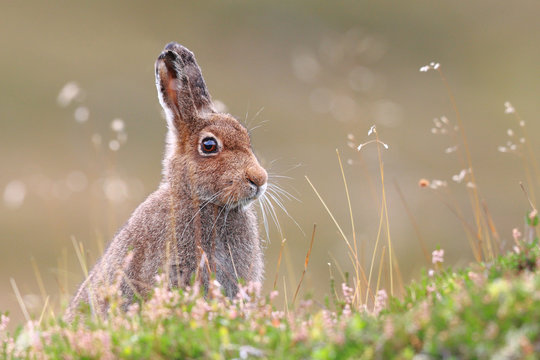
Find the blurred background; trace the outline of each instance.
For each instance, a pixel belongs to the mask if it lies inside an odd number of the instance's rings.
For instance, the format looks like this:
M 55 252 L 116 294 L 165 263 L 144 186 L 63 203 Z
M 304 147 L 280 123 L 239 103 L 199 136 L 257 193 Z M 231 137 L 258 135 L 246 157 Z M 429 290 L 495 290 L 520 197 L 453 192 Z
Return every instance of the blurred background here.
M 445 266 L 458 266 L 474 260 L 462 222 L 445 206 L 445 201 L 459 207 L 468 223 L 474 222 L 467 196 L 467 178 L 460 182 L 461 165 L 455 138 L 441 129 L 452 129 L 456 121 L 446 90 L 437 71 L 419 72 L 420 67 L 434 61 L 440 63 L 461 112 L 481 197 L 486 201 L 504 246 L 511 248 L 513 227 L 521 228 L 529 204 L 517 183 L 525 178 L 518 132 L 524 129 L 534 152 L 540 150 L 534 135 L 539 133 L 540 55 L 540 3 L 533 0 L 509 3 L 505 1 L 443 2 L 423 1 L 196 1 L 1 2 L 0 8 L 0 146 L 0 311 L 10 311 L 14 320 L 23 318 L 9 279 L 14 278 L 30 312 L 39 314 L 44 302 L 38 276 L 55 307 L 73 293 L 83 276 L 72 242 L 82 242 L 90 263 L 94 262 L 101 250 L 140 202 L 159 185 L 166 129 L 155 91 L 153 63 L 167 41 L 179 41 L 195 53 L 211 93 L 231 113 L 254 129 L 252 139 L 257 155 L 270 172 L 288 177 L 279 179 L 279 185 L 298 199 L 283 202 L 292 219 L 277 209 L 281 232 L 271 221 L 266 249 L 266 290 L 272 289 L 281 239 L 287 238 L 277 285 L 291 296 L 302 272 L 314 222 L 318 227 L 301 296 L 310 293 L 320 300 L 329 292 L 330 272 L 341 282 L 340 273 L 352 270 L 346 243 L 304 176 L 308 175 L 347 236 L 352 239 L 349 210 L 336 150 L 340 151 L 347 178 L 362 262 L 368 269 L 379 226 L 381 187 L 376 145 L 371 143 L 358 152 L 355 147 L 375 137 L 367 132 L 375 123 L 378 135 L 390 148 L 382 152 L 391 238 L 404 282 L 409 281 L 431 266 L 422 253 L 418 232 L 430 253 L 438 247 L 445 249 Z M 447 181 L 438 190 L 418 187 L 420 179 Z M 505 114 L 504 102 L 509 101 L 527 125 L 520 128 L 515 114 Z M 397 182 L 414 219 L 409 216 L 395 186 Z M 446 115 L 449 125 L 432 120 Z M 383 274 L 383 287 L 388 288 L 388 274 Z

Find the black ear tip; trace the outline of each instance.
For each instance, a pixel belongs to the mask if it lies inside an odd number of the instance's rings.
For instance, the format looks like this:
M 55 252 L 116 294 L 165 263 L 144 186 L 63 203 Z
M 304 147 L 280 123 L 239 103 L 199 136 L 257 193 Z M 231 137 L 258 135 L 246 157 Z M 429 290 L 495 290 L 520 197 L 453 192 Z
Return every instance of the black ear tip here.
M 170 42 L 165 46 L 164 50 L 169 50 L 174 51 L 177 47 L 181 46 L 181 45 L 175 42 Z
M 178 56 L 174 51 L 170 50 L 163 50 L 158 57 L 158 60 L 170 62 L 171 61 L 176 61 L 178 57 Z

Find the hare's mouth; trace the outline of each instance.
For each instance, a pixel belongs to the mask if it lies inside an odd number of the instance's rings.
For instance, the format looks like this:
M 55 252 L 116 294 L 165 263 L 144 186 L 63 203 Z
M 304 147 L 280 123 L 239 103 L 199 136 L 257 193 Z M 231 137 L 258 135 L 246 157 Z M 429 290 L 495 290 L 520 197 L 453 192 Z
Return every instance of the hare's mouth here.
M 250 185 L 249 189 L 247 190 L 245 194 L 240 195 L 236 197 L 231 197 L 223 200 L 221 205 L 225 207 L 230 209 L 237 208 L 245 208 L 259 198 L 266 192 L 267 185 L 265 184 L 261 186 L 254 186 Z

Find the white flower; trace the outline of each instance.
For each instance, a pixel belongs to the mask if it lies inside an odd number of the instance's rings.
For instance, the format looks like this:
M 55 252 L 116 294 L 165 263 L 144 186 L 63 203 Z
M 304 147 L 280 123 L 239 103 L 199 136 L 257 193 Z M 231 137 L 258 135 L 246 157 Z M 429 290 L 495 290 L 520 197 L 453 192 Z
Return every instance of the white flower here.
M 430 62 L 430 64 L 423 66 L 418 70 L 421 72 L 426 72 L 432 69 L 435 70 L 439 69 L 440 67 L 440 63 L 432 62 Z
M 465 177 L 467 173 L 467 169 L 464 169 L 459 172 L 461 173 L 452 176 L 452 180 L 458 183 L 461 183 Z
M 510 102 L 508 102 L 508 101 L 504 103 L 505 109 L 505 114 L 511 114 L 515 113 L 515 109 Z

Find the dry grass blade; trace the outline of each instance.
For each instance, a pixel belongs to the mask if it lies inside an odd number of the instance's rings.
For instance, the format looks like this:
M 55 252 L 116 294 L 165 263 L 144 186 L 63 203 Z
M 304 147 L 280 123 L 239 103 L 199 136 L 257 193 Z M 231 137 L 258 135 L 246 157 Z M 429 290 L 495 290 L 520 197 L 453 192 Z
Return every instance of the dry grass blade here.
M 306 175 L 305 177 L 306 179 L 323 205 L 326 210 L 334 223 L 338 229 L 339 232 L 345 241 L 350 251 L 354 254 L 353 248 L 352 247 L 350 243 L 339 224 L 330 210 L 324 201 L 319 193 L 310 180 Z
M 380 287 L 380 283 L 384 261 L 385 252 L 386 250 L 386 246 L 383 246 L 379 266 L 377 281 L 375 293 L 376 293 L 379 291 Z
M 529 195 L 522 182 L 520 180 L 519 184 L 527 199 L 529 203 L 529 204 L 533 210 L 536 210 L 536 208 L 531 199 Z
M 282 256 L 284 247 L 286 240 L 287 239 L 283 239 L 281 243 L 276 269 L 276 272 L 273 286 L 273 290 L 276 290 L 279 272 Z
M 298 294 L 305 275 L 308 265 L 311 253 L 316 231 L 316 225 L 315 223 L 313 227 L 313 231 L 312 235 L 309 249 L 306 255 L 304 267 L 301 277 L 295 292 L 292 302 L 292 306 L 294 306 L 296 299 Z
M 82 243 L 77 243 L 77 242 L 74 236 L 71 237 L 71 238 L 78 260 L 86 279 L 88 276 L 88 270 L 85 257 L 84 256 L 83 247 Z
M 10 278 L 10 281 L 19 305 L 24 316 L 27 322 L 31 321 L 30 315 L 27 309 L 23 299 L 22 297 L 15 281 L 13 278 Z
M 45 312 L 48 306 L 49 302 L 49 296 L 47 296 L 45 300 L 43 308 L 39 318 L 38 325 L 41 325 L 43 319 L 45 314 Z
M 35 259 L 34 257 L 31 257 L 31 262 L 38 285 L 42 298 L 43 302 L 44 301 L 49 298 L 48 297 L 45 288 L 43 280 Z
M 355 270 L 356 274 L 356 278 L 359 279 L 359 275 L 358 271 L 361 266 L 358 260 L 358 251 L 354 219 L 350 197 L 347 183 L 339 151 L 336 148 L 336 153 L 337 155 L 344 184 L 348 205 L 351 223 L 351 229 L 353 238 L 353 242 L 356 262 Z

